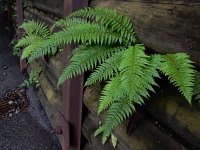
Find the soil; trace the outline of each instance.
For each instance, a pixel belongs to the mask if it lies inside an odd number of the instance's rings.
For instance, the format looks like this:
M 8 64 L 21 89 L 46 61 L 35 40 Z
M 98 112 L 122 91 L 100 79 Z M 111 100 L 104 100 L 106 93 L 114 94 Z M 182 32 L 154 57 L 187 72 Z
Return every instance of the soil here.
M 16 114 L 28 107 L 28 101 L 26 93 L 26 90 L 20 89 L 22 90 L 10 90 L 5 93 L 5 95 L 0 98 L 0 119 L 1 119 L 8 116 L 13 116 L 11 115 Z

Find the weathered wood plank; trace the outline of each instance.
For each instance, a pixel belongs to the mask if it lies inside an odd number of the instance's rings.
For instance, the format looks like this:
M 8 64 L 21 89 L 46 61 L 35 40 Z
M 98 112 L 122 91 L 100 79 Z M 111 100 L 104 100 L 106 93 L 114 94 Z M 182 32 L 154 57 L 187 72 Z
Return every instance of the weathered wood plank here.
M 38 81 L 39 79 L 41 89 L 42 89 L 49 102 L 56 110 L 61 110 L 62 108 L 61 97 L 57 92 L 55 88 L 52 84 L 47 77 L 43 71 L 41 74 L 41 76 L 40 74 Z M 38 67 L 38 65 L 36 61 L 33 61 L 30 65 L 31 69 L 34 69 Z
M 115 137 L 116 136 L 119 140 L 119 141 L 128 147 L 128 149 L 143 150 L 160 150 L 160 149 L 164 150 L 168 150 L 173 149 L 180 150 L 185 149 L 185 147 L 178 143 L 169 136 L 163 133 L 156 127 L 148 121 L 144 120 L 142 124 L 130 135 L 126 134 L 126 125 L 124 124 L 121 125 L 114 130 Z M 84 102 L 85 104 L 91 112 L 92 114 L 96 115 L 97 113 L 98 104 L 97 100 L 99 99 L 99 92 L 98 87 L 94 87 L 87 88 L 84 95 Z M 102 121 L 105 116 L 104 114 L 99 116 Z
M 58 79 L 63 70 L 63 69 L 67 66 L 63 65 L 62 58 L 63 60 L 62 56 L 63 54 L 61 53 L 63 52 L 59 53 L 53 57 L 51 57 L 49 63 L 49 67 L 51 67 L 51 69 L 55 71 L 56 75 L 57 80 Z
M 59 19 L 55 17 L 51 17 L 53 16 L 50 14 L 45 14 L 45 13 L 33 8 L 28 8 L 30 9 L 25 9 L 24 12 L 24 17 L 28 20 L 38 20 L 46 23 L 50 26 L 55 23 L 55 19 Z
M 40 85 L 41 85 L 36 92 L 44 109 L 51 124 L 53 128 L 56 128 L 60 123 L 59 116 L 59 112 L 62 108 L 61 98 L 60 97 L 53 89 L 54 88 L 51 84 L 49 80 L 46 78 L 44 73 L 39 77 Z M 28 70 L 29 74 L 31 70 L 38 68 L 38 64 L 35 62 L 33 62 L 28 68 Z M 63 140 L 63 136 L 57 135 L 58 138 L 61 143 Z
M 50 81 L 53 86 L 53 88 L 54 86 L 56 90 L 56 86 L 58 77 L 56 71 L 54 70 L 50 67 L 49 66 L 45 61 L 44 59 L 38 59 L 37 61 L 38 65 L 40 65 L 43 69 L 43 70 L 45 73 L 47 77 Z
M 170 85 L 164 81 L 164 85 L 161 85 L 161 90 L 155 95 L 151 98 L 151 102 L 149 106 L 148 107 L 148 111 L 159 120 L 165 124 L 176 133 L 178 134 L 184 139 L 199 149 L 200 149 L 200 109 L 197 105 L 193 104 L 192 107 L 186 102 L 185 98 L 180 95 L 177 90 Z
M 129 16 L 133 21 L 136 34 L 140 41 L 143 43 L 149 48 L 161 53 L 171 53 L 180 52 L 180 51 L 189 53 L 194 61 L 196 61 L 198 66 L 200 67 L 200 43 L 199 45 L 200 39 L 200 23 L 200 5 L 199 1 L 179 0 L 180 1 L 166 0 L 163 1 L 159 0 L 123 0 L 125 1 L 117 0 L 93 0 L 90 6 L 97 7 L 107 7 L 114 8 L 123 13 Z
M 56 89 L 57 87 L 57 82 L 62 71 L 63 66 L 60 60 L 57 61 L 57 57 L 51 57 L 49 63 L 49 64 L 43 59 L 42 58 L 37 60 L 38 64 L 41 65 L 44 70 L 46 74 L 46 75 L 49 79 L 55 88 Z M 57 89 L 58 92 L 59 90 L 59 94 L 61 92 L 60 89 Z
M 40 89 L 36 91 L 37 96 L 40 98 L 40 101 L 50 122 L 53 129 L 54 129 L 60 125 L 59 119 L 59 115 L 58 111 L 53 108 L 51 104 L 50 105 L 46 97 L 41 88 Z M 62 140 L 63 142 L 63 136 L 62 136 L 58 134 L 57 135 L 58 138 L 61 144 Z
M 63 6 L 64 4 L 64 0 L 47 0 L 49 1 L 43 0 L 32 0 L 33 6 L 43 11 L 48 12 L 48 13 L 53 14 L 57 16 L 62 17 L 64 16 L 63 12 L 64 12 Z
M 116 148 L 115 148 L 112 146 L 110 141 L 108 142 L 104 145 L 101 143 L 101 136 L 95 137 L 94 138 L 94 133 L 96 129 L 97 129 L 99 125 L 100 119 L 91 113 L 90 112 L 86 118 L 83 123 L 82 130 L 83 135 L 87 138 L 89 146 L 91 150 L 128 150 L 128 146 L 127 148 L 122 142 L 119 142 Z

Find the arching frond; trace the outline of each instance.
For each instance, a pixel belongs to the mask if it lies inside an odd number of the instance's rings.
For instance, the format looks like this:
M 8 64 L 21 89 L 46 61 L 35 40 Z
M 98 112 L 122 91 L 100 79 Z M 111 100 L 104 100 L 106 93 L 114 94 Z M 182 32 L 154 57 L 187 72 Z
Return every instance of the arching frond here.
M 48 26 L 43 23 L 42 23 L 38 21 L 26 21 L 19 27 L 25 30 L 25 34 L 24 37 L 21 38 L 15 46 L 16 47 L 25 47 L 21 58 L 24 59 L 24 58 L 28 58 L 36 49 L 40 48 L 43 43 L 44 39 L 45 39 L 50 35 L 50 31 Z
M 78 25 L 69 29 L 65 29 L 59 32 L 52 34 L 48 39 L 44 40 L 42 45 L 32 53 L 32 57 L 31 55 L 30 60 L 31 61 L 42 56 L 46 55 L 51 52 L 53 51 L 53 53 L 61 46 L 71 44 L 71 43 L 86 44 L 86 43 L 91 45 L 95 44 L 100 45 L 114 45 L 112 44 L 123 42 L 123 39 L 121 39 L 120 35 L 112 32 L 102 27 L 97 24 L 91 24 L 93 25 L 85 24 L 81 24 L 83 25 Z
M 88 19 L 93 20 L 95 19 L 96 22 L 100 22 L 102 24 L 106 27 L 110 28 L 113 31 L 120 32 L 121 36 L 126 37 L 128 41 L 133 42 L 135 41 L 135 35 L 134 33 L 132 21 L 126 16 L 124 16 L 116 11 L 112 9 L 106 8 L 84 8 L 86 9 L 82 9 L 71 14 L 69 17 L 84 17 Z
M 97 65 L 102 63 L 105 59 L 109 57 L 114 53 L 120 51 L 121 47 L 105 46 L 100 46 L 96 45 L 94 46 L 86 45 L 88 46 L 83 46 L 76 50 L 76 54 L 75 52 L 70 60 L 70 63 L 63 71 L 58 81 L 58 86 L 63 83 L 66 79 L 76 76 L 97 66 Z
M 85 86 L 87 86 L 95 83 L 98 82 L 105 80 L 107 80 L 113 77 L 114 77 L 115 74 L 119 72 L 119 70 L 118 69 L 121 62 L 121 60 L 123 53 L 124 48 L 122 47 L 120 52 L 119 52 L 115 54 L 111 57 L 106 60 L 105 61 L 105 62 L 98 66 L 97 69 L 95 69 L 93 73 L 92 72 L 90 76 L 87 80 L 85 84 Z
M 16 48 L 21 47 L 26 47 L 39 41 L 43 40 L 44 39 L 36 35 L 27 35 L 23 37 L 22 37 L 15 46 Z
M 68 17 L 64 19 L 61 19 L 54 24 L 53 25 L 51 28 L 51 30 L 55 29 L 56 27 L 65 28 L 65 29 L 76 26 L 82 24 L 86 24 L 91 23 L 91 22 L 85 19 L 81 18 L 70 18 Z
M 170 83 L 171 81 L 174 85 L 174 86 L 178 87 L 179 90 L 191 105 L 191 102 L 193 94 L 193 89 L 194 83 L 195 71 L 193 70 L 194 66 L 191 64 L 194 63 L 190 60 L 188 55 L 184 53 L 177 53 L 175 54 L 171 54 L 163 55 L 163 62 L 161 63 L 161 67 L 160 69 L 162 73 L 169 77 Z
M 132 26 L 132 22 L 127 17 L 120 15 L 115 11 L 108 9 L 94 9 L 94 13 L 98 14 L 102 11 L 106 18 L 102 18 L 102 16 L 95 16 L 96 22 L 91 20 L 87 20 L 87 18 L 76 18 L 76 13 L 73 15 L 67 18 L 57 22 L 53 27 L 62 25 L 63 29 L 49 36 L 50 32 L 47 26 L 42 23 L 35 21 L 30 21 L 26 22 L 21 26 L 26 32 L 28 36 L 24 37 L 19 45 L 23 45 L 28 46 L 26 45 L 30 44 L 30 39 L 37 35 L 44 38 L 41 46 L 34 50 L 27 50 L 32 52 L 31 56 L 29 59 L 30 63 L 33 60 L 42 56 L 56 53 L 58 49 L 65 45 L 72 44 L 70 43 L 87 44 L 93 45 L 91 44 L 104 45 L 111 45 L 115 44 L 128 45 L 134 41 L 135 35 Z M 93 10 L 87 9 L 81 11 L 86 13 L 93 12 Z M 107 22 L 108 16 L 110 16 L 111 21 Z M 29 40 L 28 44 L 24 44 L 24 42 L 28 42 L 27 40 Z M 115 20 L 112 16 L 115 15 Z
M 149 63 L 149 61 L 147 59 L 148 57 L 144 52 L 145 49 L 143 45 L 137 44 L 137 45 L 129 47 L 124 53 L 122 61 L 120 65 L 120 69 L 122 76 L 122 85 L 123 89 L 127 92 L 129 99 L 134 99 L 135 103 L 141 104 L 143 103 L 143 99 L 142 96 L 145 97 L 149 97 L 148 88 L 152 87 L 150 86 L 152 85 L 148 84 L 143 85 L 144 83 L 143 79 L 148 80 L 149 78 L 149 76 L 144 73 L 145 66 L 146 67 Z
M 34 50 L 41 46 L 42 43 L 43 45 L 42 41 L 37 41 L 39 42 L 35 42 L 34 44 L 29 45 L 26 47 L 24 49 L 22 53 L 21 60 L 27 58 L 31 57 Z
M 123 92 L 122 91 L 123 89 L 121 87 L 121 76 L 119 75 L 110 79 L 112 80 L 108 82 L 104 88 L 101 93 L 102 96 L 101 96 L 99 105 L 98 114 L 100 113 L 107 108 L 114 102 L 118 99 L 122 97 Z
M 32 20 L 31 22 L 30 20 L 25 22 L 18 28 L 20 28 L 24 29 L 26 34 L 29 35 L 36 35 L 42 37 L 46 37 L 50 35 L 50 31 L 48 26 L 46 25 L 44 24 L 46 23 L 40 23 L 42 22 Z
M 154 79 L 155 78 L 160 78 L 160 76 L 158 72 L 158 69 L 160 69 L 160 66 L 162 59 L 160 55 L 153 55 L 148 59 L 149 63 L 144 67 L 143 73 L 144 71 L 144 76 L 142 78 L 141 83 L 140 83 L 143 88 L 150 91 L 155 92 L 152 86 L 158 86 Z M 145 95 L 142 95 L 147 98 L 149 97 L 149 94 Z
M 102 131 L 103 132 L 102 141 L 103 145 L 105 143 L 107 139 L 110 135 L 113 129 L 123 122 L 124 120 L 132 115 L 135 110 L 135 108 L 131 100 L 130 100 L 126 97 L 122 97 L 122 99 L 118 99 L 118 100 L 114 102 L 116 103 L 112 103 L 107 113 L 107 115 L 102 127 L 101 128 L 100 132 L 99 130 L 99 135 Z

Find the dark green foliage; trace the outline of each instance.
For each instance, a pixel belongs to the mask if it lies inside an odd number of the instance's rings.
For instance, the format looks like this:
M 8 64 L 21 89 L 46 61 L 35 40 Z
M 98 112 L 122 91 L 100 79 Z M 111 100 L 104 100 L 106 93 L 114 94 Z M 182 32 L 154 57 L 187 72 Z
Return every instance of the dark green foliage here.
M 33 51 L 42 45 L 42 41 L 47 38 L 50 34 L 50 30 L 49 30 L 48 26 L 43 23 L 42 23 L 35 21 L 29 21 L 25 22 L 19 27 L 22 28 L 25 30 L 25 34 L 19 41 L 16 45 L 15 47 L 17 48 L 21 47 L 25 47 L 24 51 L 23 49 L 22 59 L 27 58 L 29 58 L 31 54 L 32 56 Z
M 191 105 L 191 102 L 193 94 L 193 90 L 195 73 L 193 69 L 194 68 L 192 64 L 193 62 L 190 60 L 188 55 L 183 53 L 178 53 L 176 54 L 169 54 L 162 56 L 163 60 L 162 64 L 161 62 L 161 67 L 160 69 L 162 73 L 169 77 L 170 82 L 172 82 L 179 90 L 182 94 L 188 101 Z
M 25 88 L 27 88 L 31 86 L 35 86 L 36 88 L 40 86 L 39 80 L 38 79 L 42 71 L 42 69 L 41 68 L 37 68 L 39 69 L 32 70 L 29 75 L 29 78 L 28 79 L 23 81 L 20 85 L 20 87 Z
M 123 53 L 123 49 L 121 49 L 121 52 L 119 52 L 110 57 L 103 62 L 105 63 L 100 64 L 93 73 L 92 72 L 90 76 L 87 80 L 85 84 L 87 86 L 101 81 L 105 81 L 111 78 L 120 71 L 118 69 L 120 64 Z
M 54 54 L 57 50 L 62 48 L 67 45 L 75 43 L 80 45 L 72 53 L 69 64 L 63 71 L 58 82 L 58 86 L 68 79 L 81 74 L 89 70 L 94 70 L 84 85 L 90 85 L 102 81 L 108 81 L 102 91 L 100 100 L 98 114 L 107 109 L 107 115 L 103 125 L 95 132 L 95 136 L 101 133 L 103 134 L 102 140 L 104 144 L 111 134 L 112 130 L 134 113 L 135 109 L 134 104 L 144 104 L 144 99 L 148 99 L 150 96 L 149 91 L 154 92 L 154 86 L 158 86 L 154 79 L 156 78 L 160 78 L 159 73 L 160 72 L 169 77 L 169 79 L 179 90 L 189 103 L 191 103 L 193 92 L 194 75 L 195 73 L 191 62 L 188 55 L 183 53 L 160 55 L 161 54 L 149 55 L 146 54 L 144 45 L 137 43 L 131 20 L 128 17 L 124 16 L 113 10 L 104 8 L 86 8 L 73 13 L 68 17 L 59 21 L 53 25 L 52 30 L 57 27 L 60 31 L 50 34 L 49 30 L 42 24 L 32 21 L 22 25 L 26 31 L 26 35 L 22 39 L 17 46 L 25 46 L 22 58 L 28 58 L 29 62 L 35 59 L 48 54 Z M 41 36 L 42 31 L 38 31 L 35 29 L 35 25 L 40 27 L 37 29 L 43 30 L 47 36 Z
M 20 48 L 16 48 L 15 46 L 17 43 L 18 42 L 17 39 L 13 38 L 13 39 L 9 45 L 10 46 L 12 50 L 12 54 L 15 56 L 18 56 L 19 58 L 20 54 Z

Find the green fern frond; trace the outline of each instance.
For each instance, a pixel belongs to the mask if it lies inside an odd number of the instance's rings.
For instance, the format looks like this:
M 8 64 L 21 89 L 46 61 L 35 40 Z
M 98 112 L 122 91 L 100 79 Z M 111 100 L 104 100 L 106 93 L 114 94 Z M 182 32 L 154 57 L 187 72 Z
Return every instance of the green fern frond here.
M 36 88 L 40 86 L 40 83 L 38 79 L 40 75 L 42 72 L 42 68 L 38 67 L 40 68 L 37 68 L 31 71 L 29 75 L 29 78 L 28 79 L 23 81 L 20 85 L 20 87 L 25 88 L 27 88 L 31 86 L 35 86 Z
M 35 59 L 36 59 L 45 55 L 54 55 L 57 51 L 63 47 L 64 47 L 64 42 L 63 44 L 64 40 L 63 37 L 67 35 L 66 34 L 64 30 L 63 32 L 57 32 L 51 35 L 47 38 L 41 41 L 39 41 L 43 43 L 39 45 L 41 46 L 36 47 L 32 53 L 29 59 L 29 62 L 31 62 Z M 33 43 L 36 44 L 37 46 L 37 43 Z
M 154 54 L 156 55 L 151 55 L 149 61 L 149 63 L 147 69 L 147 74 L 149 74 L 154 77 L 159 78 L 160 78 L 160 76 L 157 70 L 159 70 L 161 66 L 161 63 L 163 59 L 162 60 L 162 55 L 158 54 Z
M 26 34 L 29 35 L 36 35 L 42 37 L 46 37 L 50 35 L 50 31 L 48 26 L 46 25 L 44 24 L 46 23 L 40 23 L 42 22 L 31 20 L 33 21 L 27 21 L 22 24 L 19 28 L 20 28 L 24 29 Z
M 112 9 L 106 8 L 84 8 L 86 9 L 82 9 L 71 14 L 69 17 L 84 17 L 90 20 L 94 20 L 94 18 L 96 22 L 99 22 L 107 28 L 109 28 L 113 31 L 119 32 L 120 33 L 122 37 L 126 37 L 128 41 L 132 42 L 131 43 L 135 41 L 135 36 L 132 21 L 126 16 L 124 16 L 116 11 Z
M 108 9 L 96 9 L 92 10 L 88 9 L 90 11 L 94 11 L 97 16 L 93 16 L 96 18 L 96 22 L 82 18 L 74 18 L 76 13 L 74 13 L 74 17 L 70 16 L 64 20 L 59 21 L 52 27 L 63 25 L 64 29 L 49 36 L 43 40 L 43 44 L 39 47 L 33 51 L 31 49 L 31 56 L 29 59 L 29 63 L 33 60 L 42 56 L 56 53 L 58 49 L 65 45 L 72 44 L 70 43 L 87 44 L 93 45 L 91 44 L 104 45 L 111 45 L 115 44 L 128 45 L 134 42 L 135 36 L 132 26 L 132 22 L 127 17 L 120 15 L 116 12 L 112 10 Z M 25 29 L 27 35 L 29 36 L 34 35 L 38 35 L 44 37 L 50 34 L 49 28 L 43 24 L 45 23 L 40 23 L 36 21 L 29 21 L 24 23 L 21 27 Z M 107 18 L 103 18 L 97 15 L 101 10 Z M 111 17 L 108 23 L 106 20 L 110 17 L 107 16 Z M 115 17 L 115 23 L 111 16 Z M 86 8 L 86 11 L 84 9 L 83 11 L 88 12 Z M 100 25 L 99 21 L 102 23 Z M 22 42 L 26 40 L 24 39 Z
M 142 87 L 150 91 L 155 92 L 152 86 L 158 86 L 154 79 L 155 78 L 160 78 L 160 76 L 158 72 L 158 69 L 160 69 L 160 66 L 162 59 L 161 55 L 152 55 L 148 61 L 150 62 L 145 66 L 143 72 L 144 70 L 144 75 L 142 79 L 140 84 L 141 84 Z M 148 98 L 149 94 L 145 95 L 142 95 L 147 98 Z
M 134 99 L 135 103 L 141 104 L 145 102 L 143 102 L 143 97 L 148 98 L 149 96 L 148 90 L 152 90 L 152 85 L 151 87 L 152 81 L 151 82 L 152 77 L 149 75 L 145 74 L 144 70 L 147 65 L 149 64 L 148 57 L 144 52 L 145 49 L 143 45 L 137 44 L 134 46 L 130 46 L 125 52 L 122 61 L 120 65 L 120 69 L 122 76 L 122 85 L 123 89 L 127 92 L 129 99 Z M 154 81 L 153 84 L 155 84 Z
M 106 59 L 111 56 L 112 56 L 112 54 L 121 50 L 121 47 L 105 46 L 101 46 L 97 45 L 93 46 L 88 45 L 86 46 L 82 46 L 77 49 L 70 60 L 70 64 L 64 69 L 58 81 L 58 86 L 63 83 L 66 79 L 76 76 L 95 67 L 99 64 L 100 64 Z
M 44 39 L 36 35 L 27 35 L 23 37 L 22 37 L 15 46 L 17 48 L 22 47 L 26 47 L 39 41 L 43 40 Z
M 65 44 L 71 44 L 72 42 L 82 44 L 80 43 L 85 43 L 103 45 L 110 45 L 118 42 L 120 43 L 124 42 L 125 44 L 125 39 L 122 39 L 121 35 L 120 37 L 120 34 L 112 32 L 112 31 L 103 27 L 98 24 L 92 23 L 94 24 L 87 23 L 86 24 L 82 24 L 74 26 L 67 30 L 67 33 L 65 39 Z
M 100 100 L 98 111 L 98 115 L 99 114 L 104 110 L 107 108 L 119 98 L 122 97 L 123 92 L 121 91 L 124 90 L 120 87 L 121 85 L 121 76 L 119 75 L 117 76 L 113 78 L 112 77 L 110 81 L 108 81 L 108 82 L 105 86 L 101 93 L 102 97 L 101 95 Z
M 85 87 L 86 86 L 105 80 L 104 81 L 109 79 L 113 77 L 114 77 L 115 74 L 119 72 L 119 70 L 118 70 L 121 60 L 123 53 L 124 48 L 122 47 L 120 52 L 119 52 L 115 54 L 111 57 L 105 60 L 105 62 L 98 66 L 90 76 L 85 83 Z
M 118 140 L 112 133 L 111 135 L 111 141 L 114 148 L 117 146 Z
M 94 137 L 98 136 L 99 134 L 103 132 L 104 128 L 102 126 L 98 128 L 94 133 Z
M 103 139 L 107 139 L 110 135 L 113 129 L 123 122 L 124 120 L 132 115 L 135 110 L 135 108 L 132 101 L 130 100 L 126 97 L 121 97 L 123 98 L 119 99 L 114 103 L 112 103 L 107 113 L 107 115 L 102 127 L 103 129 Z M 105 143 L 105 140 L 103 140 L 103 143 Z
M 177 53 L 175 54 L 171 54 L 163 55 L 163 61 L 160 69 L 162 73 L 169 77 L 170 82 L 172 82 L 176 88 L 177 86 L 178 88 L 178 89 L 191 105 L 191 103 L 192 98 L 193 94 L 194 79 L 195 75 L 194 66 L 191 64 L 194 63 L 190 60 L 188 55 L 184 53 Z
M 42 45 L 40 44 L 44 44 L 43 43 L 42 41 L 37 41 L 39 42 L 36 42 L 24 48 L 23 52 L 22 53 L 21 60 L 27 58 L 31 57 L 33 52 L 35 52 L 33 51 Z
M 19 27 L 22 28 L 25 30 L 25 34 L 24 37 L 21 38 L 15 46 L 16 47 L 25 47 L 25 48 L 22 55 L 21 59 L 28 58 L 33 52 L 33 51 L 40 47 L 43 43 L 42 41 L 50 35 L 50 31 L 48 26 L 43 23 L 36 21 L 26 21 Z
M 51 30 L 55 29 L 56 27 L 65 28 L 65 29 L 68 28 L 72 27 L 82 24 L 92 23 L 91 22 L 85 19 L 81 18 L 72 18 L 66 17 L 68 18 L 62 19 L 58 21 L 54 24 L 53 25 L 51 28 Z
M 82 24 L 69 28 L 71 29 L 65 29 L 59 32 L 52 34 L 48 39 L 44 40 L 42 45 L 32 53 L 32 57 L 31 55 L 30 60 L 31 61 L 42 56 L 46 55 L 51 52 L 53 51 L 54 52 L 61 46 L 71 44 L 71 43 L 86 44 L 86 43 L 92 45 L 92 44 L 103 45 L 112 45 L 116 43 L 126 42 L 119 36 L 121 35 L 112 32 L 102 27 L 97 24 Z

